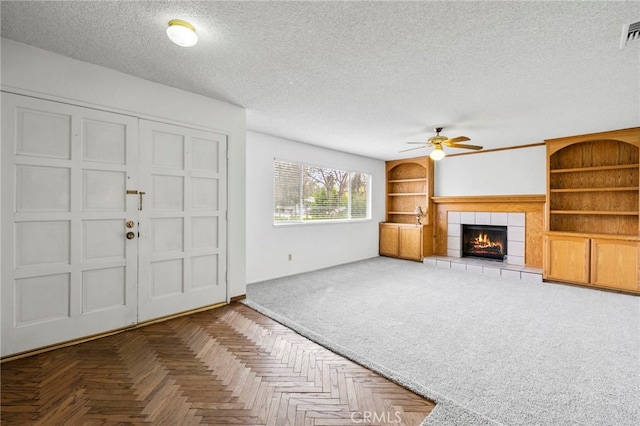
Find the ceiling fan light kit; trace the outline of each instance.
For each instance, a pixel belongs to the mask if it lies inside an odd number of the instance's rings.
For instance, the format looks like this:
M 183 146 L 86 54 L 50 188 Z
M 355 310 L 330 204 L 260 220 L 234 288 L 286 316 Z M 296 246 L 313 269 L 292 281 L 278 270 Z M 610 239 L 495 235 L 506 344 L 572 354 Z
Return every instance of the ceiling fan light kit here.
M 454 148 L 480 150 L 484 147 L 476 145 L 463 144 L 459 143 L 471 140 L 465 136 L 461 136 L 450 139 L 445 136 L 441 136 L 440 133 L 443 129 L 442 127 L 438 127 L 433 130 L 436 131 L 436 136 L 431 137 L 425 142 L 406 142 L 409 144 L 419 144 L 424 146 L 406 149 L 399 152 L 404 152 L 417 149 L 425 148 L 431 146 L 435 149 L 429 154 L 429 157 L 436 161 L 443 159 L 446 155 L 443 149 L 443 146 Z
M 440 145 L 436 145 L 433 150 L 430 154 L 429 157 L 435 161 L 438 161 L 442 159 L 446 156 L 446 154 Z

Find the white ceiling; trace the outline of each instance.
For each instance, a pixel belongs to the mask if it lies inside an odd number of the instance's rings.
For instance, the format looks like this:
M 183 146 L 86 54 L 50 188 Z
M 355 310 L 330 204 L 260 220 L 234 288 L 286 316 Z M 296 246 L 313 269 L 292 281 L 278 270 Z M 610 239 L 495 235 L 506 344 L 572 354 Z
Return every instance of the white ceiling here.
M 428 154 L 428 149 L 399 154 L 408 141 L 422 141 L 433 135 L 433 127 L 444 125 L 446 137 L 465 135 L 486 149 L 540 142 L 547 138 L 640 126 L 640 40 L 619 49 L 623 24 L 640 21 L 640 2 L 485 2 L 398 2 L 313 2 L 77 1 L 1 1 L 2 37 L 234 104 L 246 107 L 248 129 L 295 140 L 386 160 Z M 168 21 L 174 17 L 192 22 L 200 39 L 195 47 L 181 48 L 171 43 L 164 33 Z

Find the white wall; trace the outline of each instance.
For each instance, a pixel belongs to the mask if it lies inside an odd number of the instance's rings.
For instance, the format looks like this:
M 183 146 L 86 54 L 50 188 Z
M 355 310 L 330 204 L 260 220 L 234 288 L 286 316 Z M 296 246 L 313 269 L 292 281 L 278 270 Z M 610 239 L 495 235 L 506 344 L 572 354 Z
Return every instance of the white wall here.
M 378 252 L 378 223 L 385 220 L 385 165 L 383 161 L 340 152 L 253 132 L 247 132 L 247 279 L 248 283 L 309 271 L 377 256 Z M 368 221 L 337 224 L 308 224 L 277 227 L 273 225 L 273 158 L 372 174 L 372 219 Z M 287 260 L 290 253 L 293 260 Z
M 228 186 L 228 233 L 230 297 L 246 294 L 245 231 L 245 214 L 246 114 L 243 108 L 145 80 L 105 68 L 72 59 L 6 39 L 1 39 L 1 84 L 2 90 L 121 113 L 129 114 L 142 118 L 160 120 L 174 124 L 214 130 L 228 135 Z
M 531 147 L 467 155 L 455 157 L 446 157 L 435 164 L 434 193 L 437 196 L 499 195 L 513 195 L 546 194 L 546 146 L 535 146 Z

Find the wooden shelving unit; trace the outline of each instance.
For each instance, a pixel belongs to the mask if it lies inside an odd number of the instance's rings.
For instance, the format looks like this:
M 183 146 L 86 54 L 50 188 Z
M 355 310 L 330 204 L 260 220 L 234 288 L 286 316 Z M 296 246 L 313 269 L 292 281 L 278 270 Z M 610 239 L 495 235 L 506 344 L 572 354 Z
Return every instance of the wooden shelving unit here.
M 420 206 L 425 215 L 421 218 L 421 223 L 428 223 L 429 201 L 433 191 L 433 168 L 429 157 L 420 157 L 405 160 L 389 161 L 386 166 L 387 182 L 387 213 L 386 222 L 397 223 L 416 223 L 415 208 Z
M 428 157 L 419 157 L 410 159 L 390 161 L 386 163 L 386 221 L 380 224 L 380 254 L 385 256 L 398 257 L 421 261 L 423 257 L 432 254 L 433 246 L 433 227 L 431 217 L 431 198 L 433 194 L 433 161 Z M 423 213 L 418 226 L 415 210 L 419 206 Z
M 544 265 L 544 277 L 549 279 L 617 289 L 640 293 L 638 262 L 640 234 L 640 128 L 615 131 L 547 140 L 547 202 Z

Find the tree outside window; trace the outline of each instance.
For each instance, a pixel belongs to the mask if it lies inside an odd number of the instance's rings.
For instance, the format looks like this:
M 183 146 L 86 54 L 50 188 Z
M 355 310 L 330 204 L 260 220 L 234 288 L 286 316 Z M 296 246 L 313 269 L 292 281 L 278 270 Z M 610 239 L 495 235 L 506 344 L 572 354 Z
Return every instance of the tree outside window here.
M 370 176 L 362 173 L 305 165 L 275 160 L 274 165 L 274 224 L 280 224 L 319 221 L 365 219 L 369 219 L 368 197 Z

